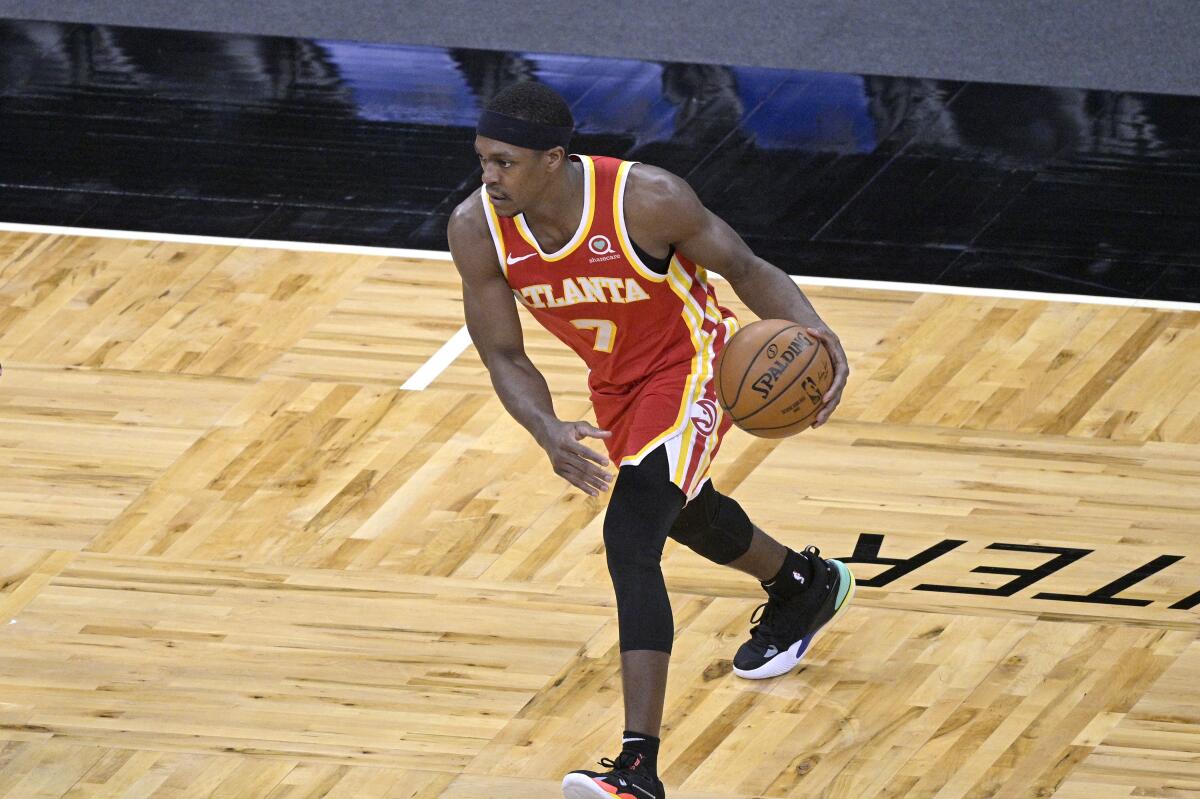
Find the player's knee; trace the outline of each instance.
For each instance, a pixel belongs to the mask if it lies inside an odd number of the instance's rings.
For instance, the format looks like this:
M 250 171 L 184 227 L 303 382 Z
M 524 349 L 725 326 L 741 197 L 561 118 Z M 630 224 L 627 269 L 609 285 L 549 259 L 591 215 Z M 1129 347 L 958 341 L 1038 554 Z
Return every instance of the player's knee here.
M 615 575 L 619 571 L 653 569 L 659 568 L 665 536 L 660 532 L 651 529 L 634 509 L 614 509 L 610 506 L 603 525 L 603 537 L 609 569 Z
M 734 500 L 719 493 L 708 482 L 703 489 L 680 513 L 670 532 L 670 537 L 688 547 L 703 557 L 719 564 L 727 564 L 736 560 L 749 550 L 753 536 L 753 524 L 739 504 Z
M 671 524 L 682 502 L 682 493 L 665 479 L 653 462 L 635 467 L 622 467 L 605 516 L 603 531 L 608 566 L 617 600 L 619 631 L 621 651 L 648 650 L 670 652 L 673 634 L 671 609 L 660 565 L 662 550 Z
M 656 547 L 653 542 L 648 541 L 626 526 L 611 526 L 606 523 L 603 537 L 606 550 L 606 557 L 610 573 L 615 577 L 620 573 L 660 568 L 662 545 Z
M 603 535 L 610 572 L 626 570 L 658 569 L 667 533 L 682 500 L 678 489 L 650 470 L 628 465 L 620 470 L 603 524 Z

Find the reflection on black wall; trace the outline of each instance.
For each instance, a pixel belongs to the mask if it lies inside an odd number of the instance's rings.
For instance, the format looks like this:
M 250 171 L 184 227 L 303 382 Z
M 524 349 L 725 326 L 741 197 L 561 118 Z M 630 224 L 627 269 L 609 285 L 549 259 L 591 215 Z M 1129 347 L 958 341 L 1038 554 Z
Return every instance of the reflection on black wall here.
M 710 207 L 730 222 L 762 255 L 794 273 L 1200 301 L 1200 160 L 1200 103 L 1191 98 L 1035 87 L 458 49 L 388 47 L 355 43 L 0 20 L 0 219 L 20 222 L 443 249 L 445 221 L 454 205 L 478 185 L 470 129 L 481 105 L 514 80 L 542 80 L 563 93 L 580 123 L 575 149 L 659 164 L 686 177 Z

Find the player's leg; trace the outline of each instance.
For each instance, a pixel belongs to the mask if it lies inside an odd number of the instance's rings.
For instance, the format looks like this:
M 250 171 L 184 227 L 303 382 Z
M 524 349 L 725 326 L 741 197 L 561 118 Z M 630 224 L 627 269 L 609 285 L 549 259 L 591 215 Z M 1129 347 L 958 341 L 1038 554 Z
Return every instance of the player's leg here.
M 848 568 L 839 561 L 822 558 L 818 549 L 809 546 L 799 553 L 784 546 L 755 526 L 736 501 L 718 492 L 707 482 L 698 494 L 678 515 L 669 535 L 711 561 L 739 569 L 758 578 L 767 594 L 767 601 L 755 611 L 750 638 L 739 649 L 734 658 L 734 672 L 739 676 L 755 679 L 778 676 L 792 670 L 800 661 L 819 631 L 845 609 L 853 593 L 853 577 Z
M 679 513 L 669 535 L 705 558 L 721 565 L 727 565 L 751 575 L 761 582 L 770 581 L 779 571 L 783 565 L 789 549 L 754 525 L 737 501 L 717 492 L 711 482 L 705 482 L 699 493 Z
M 622 752 L 615 761 L 601 761 L 610 770 L 605 772 L 577 771 L 567 775 L 563 783 L 564 795 L 573 799 L 629 794 L 650 799 L 660 799 L 665 795 L 657 774 L 657 755 L 668 668 L 674 630 L 672 614 L 660 563 L 665 540 L 684 502 L 683 492 L 669 481 L 666 455 L 658 448 L 637 465 L 620 467 L 604 522 L 604 538 L 608 563 L 617 603 L 626 727 L 622 740 Z
M 773 580 L 783 567 L 791 550 L 754 525 L 737 501 L 716 491 L 711 482 L 706 482 L 698 493 L 678 514 L 669 536 L 712 562 L 740 570 L 765 583 Z
M 661 450 L 656 450 L 635 466 L 624 466 L 619 470 L 604 521 L 604 538 L 609 571 L 616 595 L 627 728 L 657 737 L 660 725 L 668 661 L 674 632 L 672 612 L 661 568 L 662 551 L 669 531 L 684 502 L 683 493 L 667 479 L 666 459 Z

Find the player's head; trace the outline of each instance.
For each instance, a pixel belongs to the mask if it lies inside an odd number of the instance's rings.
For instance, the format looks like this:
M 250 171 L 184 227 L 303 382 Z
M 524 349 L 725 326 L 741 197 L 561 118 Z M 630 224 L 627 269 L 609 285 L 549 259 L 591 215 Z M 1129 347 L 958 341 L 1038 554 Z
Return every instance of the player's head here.
M 519 82 L 504 89 L 491 100 L 479 120 L 475 145 L 483 171 L 483 181 L 498 213 L 504 216 L 515 216 L 542 192 L 546 185 L 560 174 L 575 124 L 568 105 L 556 91 L 538 82 Z

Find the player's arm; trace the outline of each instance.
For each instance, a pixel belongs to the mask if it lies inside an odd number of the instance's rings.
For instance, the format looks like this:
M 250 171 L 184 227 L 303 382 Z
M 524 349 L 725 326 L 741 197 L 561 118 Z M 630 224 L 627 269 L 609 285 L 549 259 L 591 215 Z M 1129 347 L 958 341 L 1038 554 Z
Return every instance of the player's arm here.
M 834 365 L 834 379 L 814 422 L 814 428 L 824 424 L 839 403 L 849 373 L 848 362 L 838 337 L 819 316 L 806 296 L 786 273 L 757 256 L 728 224 L 704 207 L 689 185 L 679 177 L 658 168 L 640 165 L 632 169 L 626 194 L 626 217 L 630 222 L 632 237 L 643 246 L 665 247 L 672 245 L 691 260 L 726 278 L 740 299 L 761 319 L 787 319 L 805 326 L 811 334 L 825 343 Z
M 608 488 L 612 476 L 601 467 L 608 465 L 607 458 L 578 442 L 587 437 L 607 438 L 610 434 L 584 422 L 564 422 L 556 416 L 547 383 L 525 352 L 521 327 L 512 291 L 500 269 L 488 230 L 481 217 L 478 201 L 468 200 L 452 214 L 448 228 L 451 254 L 462 279 L 465 317 L 469 334 L 489 374 L 493 387 L 506 410 L 524 427 L 547 452 L 556 473 L 590 495 L 595 496 Z

